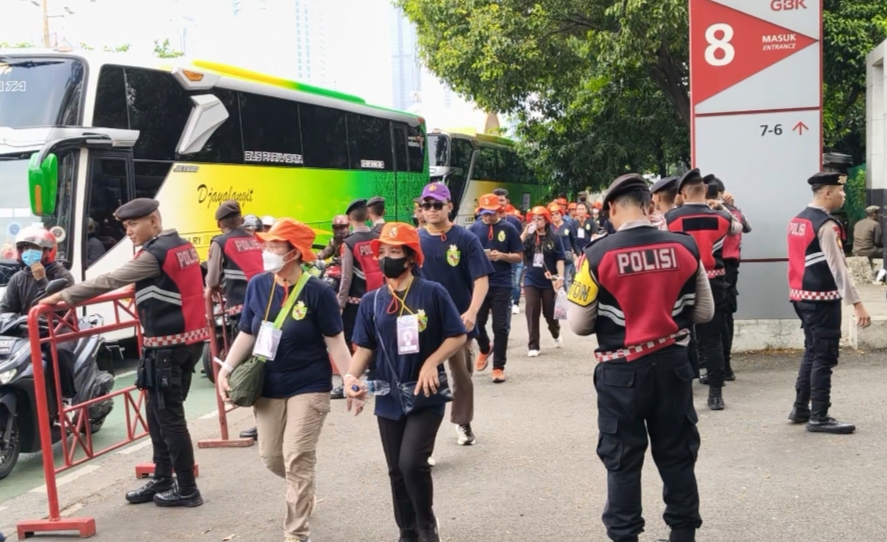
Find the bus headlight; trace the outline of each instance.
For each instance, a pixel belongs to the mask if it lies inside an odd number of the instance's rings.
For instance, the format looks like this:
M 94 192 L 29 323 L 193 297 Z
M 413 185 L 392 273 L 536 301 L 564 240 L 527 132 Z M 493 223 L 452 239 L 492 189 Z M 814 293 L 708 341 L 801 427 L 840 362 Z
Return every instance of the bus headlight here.
M 18 369 L 14 368 L 0 373 L 0 384 L 6 384 L 10 382 L 14 377 Z

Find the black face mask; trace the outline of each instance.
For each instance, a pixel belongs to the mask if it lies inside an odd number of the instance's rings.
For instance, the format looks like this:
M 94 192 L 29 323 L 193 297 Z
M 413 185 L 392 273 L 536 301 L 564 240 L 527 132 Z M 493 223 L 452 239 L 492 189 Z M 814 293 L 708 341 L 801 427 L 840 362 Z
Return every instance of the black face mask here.
M 403 275 L 407 270 L 407 256 L 399 258 L 385 257 L 379 258 L 380 269 L 387 278 L 395 279 Z

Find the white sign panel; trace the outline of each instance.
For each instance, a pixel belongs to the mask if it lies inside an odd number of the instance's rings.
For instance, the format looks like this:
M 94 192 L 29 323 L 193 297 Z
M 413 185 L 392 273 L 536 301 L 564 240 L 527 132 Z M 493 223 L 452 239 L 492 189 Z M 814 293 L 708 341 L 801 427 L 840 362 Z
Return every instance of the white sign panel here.
M 822 145 L 821 122 L 821 0 L 690 0 L 692 136 L 694 165 L 705 174 L 718 175 L 752 224 L 754 232 L 744 236 L 739 287 L 742 298 L 738 318 L 784 318 L 795 317 L 787 295 L 785 230 L 789 221 L 812 199 L 806 179 L 821 169 Z

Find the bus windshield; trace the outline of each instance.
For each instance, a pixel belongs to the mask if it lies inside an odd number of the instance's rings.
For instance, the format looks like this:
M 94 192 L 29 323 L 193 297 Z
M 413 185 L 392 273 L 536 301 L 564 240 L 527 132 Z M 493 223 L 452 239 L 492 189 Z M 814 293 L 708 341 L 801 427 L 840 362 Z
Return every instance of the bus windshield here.
M 0 183 L 3 187 L 3 197 L 0 206 L 0 260 L 14 260 L 16 256 L 14 246 L 15 236 L 22 227 L 26 227 L 39 220 L 31 215 L 28 188 L 28 160 L 18 158 L 12 159 L 0 157 Z M 0 287 L 5 286 L 11 274 L 7 268 L 0 263 Z
M 32 58 L 9 55 L 0 55 L 0 127 L 20 128 L 42 126 L 74 126 L 80 124 L 82 95 L 84 80 L 84 66 L 80 60 L 68 58 Z

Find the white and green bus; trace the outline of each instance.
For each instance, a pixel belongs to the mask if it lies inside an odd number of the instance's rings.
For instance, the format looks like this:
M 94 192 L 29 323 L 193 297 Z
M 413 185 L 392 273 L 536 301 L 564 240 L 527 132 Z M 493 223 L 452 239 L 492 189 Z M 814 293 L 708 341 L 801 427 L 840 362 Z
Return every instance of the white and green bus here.
M 134 250 L 112 212 L 123 203 L 138 197 L 158 198 L 165 227 L 175 228 L 205 255 L 212 237 L 218 233 L 213 215 L 219 203 L 230 198 L 239 201 L 245 214 L 290 216 L 311 225 L 318 233 L 318 246 L 327 242 L 332 216 L 343 213 L 349 202 L 358 197 L 385 196 L 389 220 L 410 220 L 413 200 L 429 180 L 424 120 L 419 116 L 368 105 L 362 99 L 217 63 L 196 60 L 147 58 L 142 60 L 119 53 L 18 49 L 0 51 L 0 246 L 5 259 L 0 265 L 0 289 L 16 268 L 13 241 L 18 230 L 36 222 L 52 230 L 59 241 L 59 254 L 78 281 L 108 272 L 132 258 Z M 105 250 L 102 257 L 90 260 L 86 249 L 89 236 L 97 236 Z
M 428 133 L 429 163 L 429 172 L 432 179 L 444 181 L 450 188 L 458 213 L 458 221 L 462 224 L 473 224 L 478 200 L 484 194 L 490 193 L 496 188 L 507 188 L 513 206 L 524 211 L 541 202 L 547 191 L 533 176 L 530 170 L 514 149 L 514 142 L 506 138 L 464 130 L 445 131 L 436 129 Z

